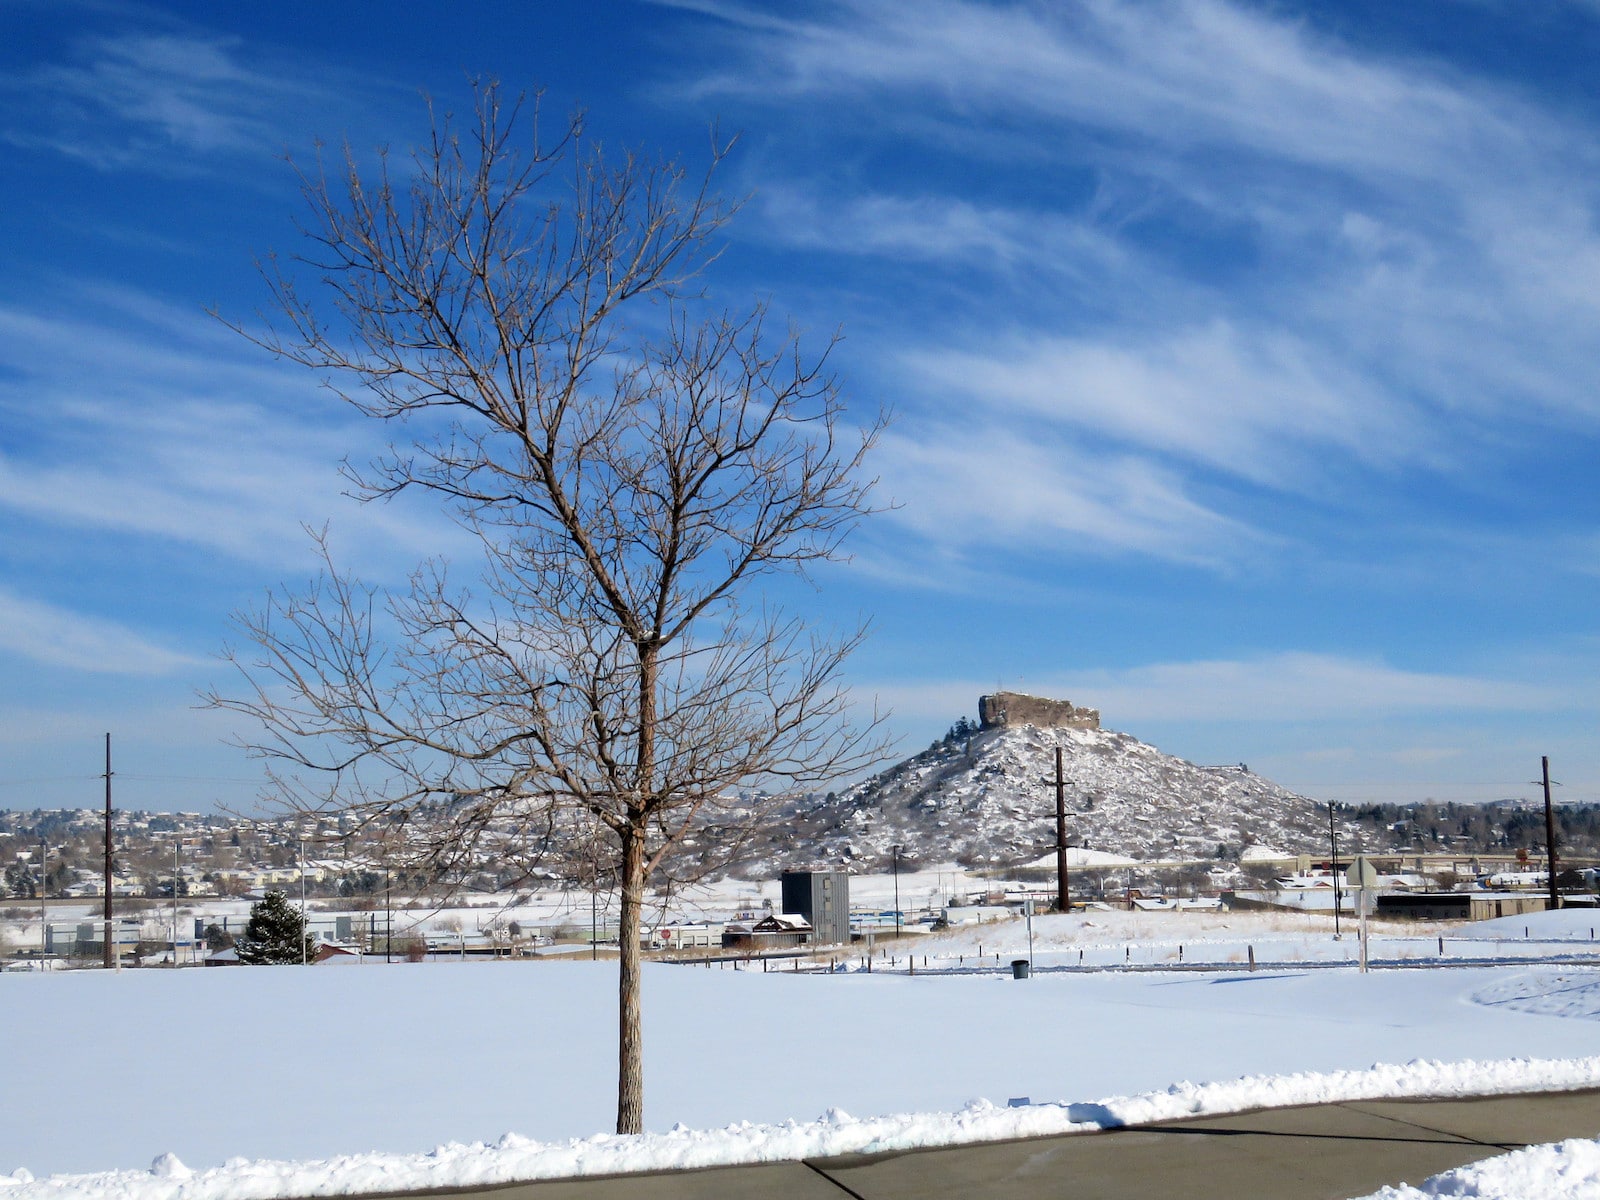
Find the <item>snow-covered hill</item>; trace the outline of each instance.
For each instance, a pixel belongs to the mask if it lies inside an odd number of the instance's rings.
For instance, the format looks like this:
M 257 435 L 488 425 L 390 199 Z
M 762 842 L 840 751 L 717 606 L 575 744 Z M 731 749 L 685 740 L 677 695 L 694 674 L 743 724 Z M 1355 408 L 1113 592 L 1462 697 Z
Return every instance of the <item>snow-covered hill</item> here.
M 1038 858 L 1054 845 L 1054 755 L 1058 745 L 1063 751 L 1070 845 L 1147 861 L 1179 859 L 1232 864 L 1253 849 L 1285 854 L 1327 852 L 1327 809 L 1316 801 L 1285 789 L 1239 765 L 1201 766 L 1173 757 L 1124 733 L 1104 729 L 1045 728 L 1023 725 L 984 730 L 964 740 L 941 742 L 837 796 L 789 803 L 775 825 L 783 840 L 766 847 L 793 865 L 796 856 L 815 858 L 816 864 L 881 863 L 898 843 L 911 859 L 1016 865 Z

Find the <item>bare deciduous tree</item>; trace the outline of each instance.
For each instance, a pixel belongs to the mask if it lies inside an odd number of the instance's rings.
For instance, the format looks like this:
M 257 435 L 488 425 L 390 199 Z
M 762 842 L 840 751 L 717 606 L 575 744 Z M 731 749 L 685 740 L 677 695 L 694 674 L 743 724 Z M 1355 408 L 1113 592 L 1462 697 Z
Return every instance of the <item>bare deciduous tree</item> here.
M 369 178 L 347 150 L 339 172 L 301 171 L 311 250 L 286 268 L 267 264 L 273 311 L 265 332 L 237 329 L 283 358 L 317 369 L 355 410 L 406 432 L 378 462 L 346 471 L 365 500 L 416 490 L 438 497 L 483 546 L 484 562 L 459 589 L 436 561 L 419 566 L 406 588 L 380 594 L 340 572 L 323 546 L 325 571 L 304 593 L 271 595 L 261 611 L 241 617 L 248 648 L 228 653 L 248 682 L 243 694 L 213 694 L 212 703 L 258 719 L 265 734 L 248 747 L 272 761 L 277 785 L 291 805 L 427 833 L 415 850 L 444 871 L 488 845 L 536 851 L 555 840 L 604 838 L 621 893 L 618 1132 L 642 1129 L 641 914 L 646 883 L 689 831 L 716 818 L 742 781 L 818 782 L 880 757 L 876 720 L 852 726 L 839 672 L 862 631 L 832 637 L 760 603 L 753 584 L 836 556 L 843 538 L 872 507 L 861 465 L 882 424 L 851 431 L 826 356 L 806 358 L 794 333 L 770 337 L 760 305 L 739 316 L 707 311 L 686 287 L 716 254 L 715 238 L 732 212 L 708 188 L 723 147 L 698 183 L 675 164 L 606 158 L 573 120 L 555 145 L 540 145 L 535 114 L 481 87 L 466 127 L 444 114 L 403 173 L 381 162 Z

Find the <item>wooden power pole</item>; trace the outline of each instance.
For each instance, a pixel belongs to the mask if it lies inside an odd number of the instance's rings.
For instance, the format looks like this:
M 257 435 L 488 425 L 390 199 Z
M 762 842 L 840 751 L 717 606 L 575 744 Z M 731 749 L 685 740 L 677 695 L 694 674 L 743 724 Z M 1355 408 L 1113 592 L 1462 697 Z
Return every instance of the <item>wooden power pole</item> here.
M 105 769 L 104 773 L 105 795 L 104 838 L 104 894 L 103 912 L 104 966 L 111 969 L 115 964 L 115 948 L 113 942 L 113 863 L 111 733 L 105 734 Z
M 1065 812 L 1065 786 L 1062 748 L 1058 745 L 1055 749 L 1056 845 L 1056 861 L 1058 877 L 1057 910 L 1062 913 L 1070 912 L 1070 895 L 1067 856 Z
M 1560 909 L 1560 900 L 1557 882 L 1557 857 L 1548 755 L 1541 758 L 1542 770 L 1545 821 L 1547 838 L 1548 904 L 1550 910 Z

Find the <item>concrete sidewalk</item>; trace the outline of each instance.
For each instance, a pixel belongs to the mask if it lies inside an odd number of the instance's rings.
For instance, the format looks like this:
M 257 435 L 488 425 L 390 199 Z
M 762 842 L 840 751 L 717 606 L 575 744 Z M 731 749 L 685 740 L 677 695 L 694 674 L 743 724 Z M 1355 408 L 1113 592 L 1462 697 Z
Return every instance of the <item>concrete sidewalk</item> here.
M 934 1200 L 1040 1200 L 1051 1196 L 1100 1200 L 1150 1200 L 1159 1196 L 1195 1200 L 1347 1200 L 1391 1183 L 1416 1182 L 1441 1171 L 1525 1145 L 1600 1135 L 1600 1091 L 1438 1101 L 1372 1101 L 1272 1110 L 1103 1132 L 988 1144 L 741 1167 L 536 1183 L 484 1189 L 471 1193 L 486 1200 L 711 1200 L 753 1197 L 774 1200 Z

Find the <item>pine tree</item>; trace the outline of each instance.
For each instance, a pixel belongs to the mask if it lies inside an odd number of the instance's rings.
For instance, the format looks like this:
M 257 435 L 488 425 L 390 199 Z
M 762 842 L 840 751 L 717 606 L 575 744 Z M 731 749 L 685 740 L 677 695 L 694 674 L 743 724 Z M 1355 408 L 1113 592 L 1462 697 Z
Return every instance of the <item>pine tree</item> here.
M 244 932 L 236 941 L 235 950 L 241 963 L 253 965 L 285 964 L 315 961 L 315 939 L 306 932 L 306 920 L 301 910 L 291 905 L 282 891 L 269 891 L 261 901 L 252 906 L 249 920 Z

